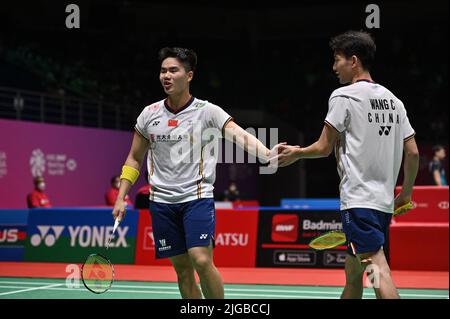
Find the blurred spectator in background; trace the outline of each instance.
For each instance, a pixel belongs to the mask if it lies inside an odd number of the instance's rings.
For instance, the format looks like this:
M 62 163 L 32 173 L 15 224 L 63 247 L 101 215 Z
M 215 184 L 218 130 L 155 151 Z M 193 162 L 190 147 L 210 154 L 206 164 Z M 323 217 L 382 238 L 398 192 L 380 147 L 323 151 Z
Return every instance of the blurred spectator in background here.
M 240 199 L 240 197 L 239 190 L 238 190 L 236 182 L 232 181 L 234 182 L 231 182 L 228 188 L 224 192 L 224 201 L 239 201 Z
M 27 195 L 27 204 L 28 208 L 48 208 L 52 207 L 49 200 L 48 196 L 44 193 L 46 184 L 44 178 L 41 176 L 36 176 L 33 181 L 34 183 L 34 189 L 31 193 Z
M 107 193 L 105 195 L 106 206 L 114 206 L 118 195 L 119 194 L 120 180 L 120 176 L 117 175 L 112 177 L 111 182 L 111 187 Z M 127 205 L 132 205 L 132 203 L 128 195 L 125 196 L 125 200 L 127 203 Z
M 445 148 L 441 145 L 435 145 L 433 148 L 433 158 L 431 162 L 430 160 L 429 167 L 429 171 L 431 175 L 432 180 L 432 184 L 438 186 L 444 186 L 448 185 L 446 180 L 446 176 L 444 167 L 442 162 L 445 158 L 446 157 L 446 153 Z
M 141 187 L 137 192 L 135 200 L 135 208 L 141 209 L 145 208 L 149 209 L 149 202 L 150 190 L 151 186 L 148 181 L 148 173 L 146 170 L 146 184 Z

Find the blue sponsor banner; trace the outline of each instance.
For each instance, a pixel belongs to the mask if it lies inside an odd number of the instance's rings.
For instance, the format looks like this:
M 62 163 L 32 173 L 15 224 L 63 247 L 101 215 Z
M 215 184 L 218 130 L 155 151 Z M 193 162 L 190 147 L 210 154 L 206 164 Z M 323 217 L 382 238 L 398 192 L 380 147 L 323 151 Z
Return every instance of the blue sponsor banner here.
M 111 208 L 55 208 L 53 209 L 34 209 L 30 211 L 28 222 L 28 237 L 26 241 L 25 261 L 70 262 L 83 262 L 90 253 L 106 253 L 106 244 L 113 228 L 114 222 Z M 138 212 L 134 210 L 128 210 L 126 215 L 116 232 L 107 254 L 113 263 L 133 263 L 134 258 L 138 224 Z
M 27 235 L 27 223 L 29 210 L 12 210 L 0 209 L 0 261 L 24 261 L 24 247 Z

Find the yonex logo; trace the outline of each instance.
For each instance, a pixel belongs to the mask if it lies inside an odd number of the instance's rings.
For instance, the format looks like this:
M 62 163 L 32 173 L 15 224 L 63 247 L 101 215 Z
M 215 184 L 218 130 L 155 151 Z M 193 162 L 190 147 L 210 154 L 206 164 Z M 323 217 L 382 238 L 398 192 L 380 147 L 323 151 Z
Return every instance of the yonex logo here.
M 384 134 L 386 135 L 386 136 L 390 134 L 390 129 L 391 131 L 392 126 L 380 126 L 379 134 L 380 136 Z
M 64 226 L 37 225 L 37 227 L 40 233 L 41 234 L 35 234 L 32 236 L 30 241 L 33 246 L 39 246 L 43 240 L 45 244 L 45 245 L 49 247 L 53 246 L 58 238 L 60 237 L 64 229 Z M 52 230 L 52 233 L 49 231 Z
M 83 226 L 67 226 L 67 234 L 70 239 L 69 247 L 105 247 L 113 228 L 112 226 L 91 226 L 85 225 Z M 47 247 L 52 247 L 61 235 L 65 228 L 64 226 L 38 225 L 39 234 L 35 234 L 31 237 L 30 242 L 32 246 L 40 246 L 43 240 Z M 128 247 L 126 237 L 129 227 L 125 226 L 126 227 L 118 227 L 117 232 L 117 236 L 111 244 L 110 247 Z
M 206 239 L 208 235 L 209 234 L 201 234 L 200 239 Z

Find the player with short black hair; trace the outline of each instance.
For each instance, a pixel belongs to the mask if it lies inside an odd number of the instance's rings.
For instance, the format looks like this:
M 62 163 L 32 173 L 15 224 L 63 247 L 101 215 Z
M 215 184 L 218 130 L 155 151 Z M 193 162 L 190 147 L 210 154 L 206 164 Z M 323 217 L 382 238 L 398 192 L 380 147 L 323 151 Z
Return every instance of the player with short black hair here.
M 191 71 L 195 73 L 197 65 L 197 54 L 193 50 L 182 48 L 175 47 L 173 48 L 169 47 L 165 47 L 160 50 L 158 56 L 161 64 L 165 59 L 170 58 L 175 58 L 181 62 L 184 66 L 184 67 L 187 72 Z
M 363 293 L 363 275 L 367 266 L 377 280 L 374 287 L 377 298 L 399 298 L 398 293 L 392 279 L 383 248 L 387 240 L 390 222 L 394 209 L 410 202 L 414 183 L 418 170 L 419 154 L 415 140 L 415 132 L 411 126 L 403 102 L 383 86 L 373 81 L 369 71 L 373 62 L 376 48 L 373 40 L 369 33 L 358 31 L 349 31 L 335 37 L 329 42 L 334 54 L 333 70 L 342 84 L 347 85 L 333 91 L 329 99 L 329 108 L 321 135 L 317 141 L 308 147 L 280 146 L 282 151 L 278 158 L 279 167 L 288 165 L 300 159 L 328 157 L 334 148 L 340 179 L 340 205 L 343 228 L 346 236 L 348 251 L 345 267 L 346 277 L 346 284 L 341 298 L 361 298 Z M 404 179 L 401 193 L 394 199 L 394 191 L 402 160 L 404 152 Z
M 132 146 L 122 171 L 119 195 L 113 211 L 114 217 L 122 218 L 126 212 L 124 198 L 131 186 L 136 180 L 145 155 L 148 150 L 147 161 L 150 189 L 150 209 L 156 254 L 156 258 L 169 258 L 177 274 L 180 293 L 183 298 L 201 298 L 202 294 L 196 283 L 194 271 L 199 275 L 202 292 L 206 298 L 224 298 L 224 290 L 222 278 L 213 262 L 213 250 L 215 238 L 215 209 L 213 192 L 217 159 L 217 152 L 212 145 L 218 140 L 214 137 L 223 137 L 237 144 L 251 154 L 266 162 L 277 153 L 277 145 L 270 151 L 254 136 L 248 133 L 236 124 L 231 116 L 220 107 L 210 102 L 193 97 L 190 93 L 190 83 L 196 70 L 197 56 L 193 50 L 182 48 L 163 48 L 158 52 L 161 65 L 159 78 L 167 98 L 145 107 L 137 119 Z
M 370 34 L 366 32 L 358 31 L 348 31 L 334 37 L 330 40 L 329 44 L 334 53 L 338 53 L 348 59 L 350 59 L 353 55 L 357 57 L 360 61 L 361 65 L 365 70 L 370 71 L 374 62 L 375 58 L 376 46 L 374 40 Z

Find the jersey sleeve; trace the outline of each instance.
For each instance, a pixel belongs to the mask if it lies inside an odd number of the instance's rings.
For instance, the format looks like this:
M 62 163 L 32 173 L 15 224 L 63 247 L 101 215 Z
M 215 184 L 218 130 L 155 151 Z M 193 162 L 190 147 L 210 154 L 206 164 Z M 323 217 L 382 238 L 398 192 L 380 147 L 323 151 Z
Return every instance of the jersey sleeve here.
M 208 103 L 206 111 L 206 119 L 205 117 L 207 127 L 220 129 L 222 136 L 224 135 L 223 132 L 225 125 L 230 121 L 234 119 L 226 112 L 220 107 L 211 103 Z
M 146 107 L 140 114 L 138 117 L 134 128 L 141 136 L 147 139 L 148 139 L 146 132 L 147 131 L 148 119 L 147 120 L 148 115 L 148 111 L 147 108 L 149 107 Z
M 329 102 L 329 106 L 327 115 L 325 121 L 325 123 L 331 126 L 335 129 L 340 133 L 346 130 L 346 128 L 349 122 L 350 117 L 349 104 L 348 98 L 341 96 L 331 96 Z
M 415 132 L 410 123 L 407 114 L 407 112 L 402 103 L 403 114 L 402 117 L 401 122 L 401 126 L 403 134 L 403 138 L 405 142 L 415 136 Z

